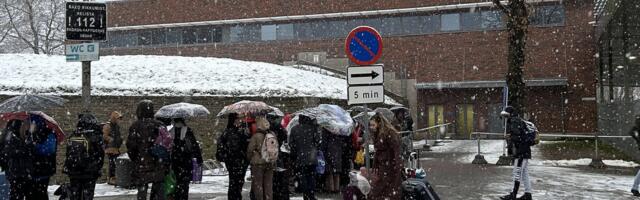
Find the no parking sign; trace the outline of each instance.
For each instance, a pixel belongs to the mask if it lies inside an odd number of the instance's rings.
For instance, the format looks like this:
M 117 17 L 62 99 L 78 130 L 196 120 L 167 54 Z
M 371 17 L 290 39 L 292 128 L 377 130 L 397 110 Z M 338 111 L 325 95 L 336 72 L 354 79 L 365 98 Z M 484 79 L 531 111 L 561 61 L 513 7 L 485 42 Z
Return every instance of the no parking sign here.
M 352 62 L 358 65 L 370 65 L 375 64 L 377 60 L 381 57 L 383 48 L 381 35 L 373 28 L 368 26 L 359 26 L 352 30 L 349 34 L 346 39 L 345 46 L 345 50 L 348 57 Z

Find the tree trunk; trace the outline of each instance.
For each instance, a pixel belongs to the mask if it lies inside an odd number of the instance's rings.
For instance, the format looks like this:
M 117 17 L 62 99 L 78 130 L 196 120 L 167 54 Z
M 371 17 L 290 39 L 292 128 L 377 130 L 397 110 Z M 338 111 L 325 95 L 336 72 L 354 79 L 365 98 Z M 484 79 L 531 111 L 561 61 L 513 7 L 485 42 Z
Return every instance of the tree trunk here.
M 507 19 L 508 41 L 509 46 L 508 51 L 508 69 L 506 77 L 506 82 L 509 89 L 508 104 L 516 109 L 521 114 L 526 113 L 526 101 L 525 97 L 526 93 L 526 88 L 523 75 L 523 69 L 525 62 L 525 51 L 527 36 L 527 28 L 529 24 L 528 17 L 528 13 L 525 0 L 511 0 L 507 8 Z

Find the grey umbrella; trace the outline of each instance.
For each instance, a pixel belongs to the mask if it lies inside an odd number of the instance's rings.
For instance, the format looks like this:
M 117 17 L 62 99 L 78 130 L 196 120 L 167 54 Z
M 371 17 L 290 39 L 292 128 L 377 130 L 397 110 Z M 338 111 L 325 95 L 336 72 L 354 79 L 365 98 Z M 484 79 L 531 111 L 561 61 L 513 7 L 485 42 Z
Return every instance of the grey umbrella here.
M 10 98 L 1 103 L 0 104 L 0 113 L 18 112 L 27 111 L 42 111 L 48 108 L 62 106 L 67 100 L 63 98 L 55 96 L 26 94 Z
M 184 103 L 177 103 L 161 107 L 156 113 L 153 117 L 160 118 L 181 118 L 202 117 L 207 117 L 210 113 L 208 109 L 203 106 L 198 104 Z

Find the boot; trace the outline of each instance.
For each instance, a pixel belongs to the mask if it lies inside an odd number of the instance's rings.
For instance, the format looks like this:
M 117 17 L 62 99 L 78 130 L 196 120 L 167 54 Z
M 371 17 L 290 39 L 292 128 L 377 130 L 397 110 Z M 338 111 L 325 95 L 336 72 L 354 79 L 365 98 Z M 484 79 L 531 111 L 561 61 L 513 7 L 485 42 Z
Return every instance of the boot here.
M 500 200 L 516 200 L 516 195 L 514 193 L 510 193 L 510 194 L 500 197 Z
M 640 196 L 640 192 L 638 190 L 634 190 L 632 189 L 631 191 L 634 197 L 635 196 Z
M 516 199 L 519 200 L 532 200 L 532 196 L 531 193 L 525 193 L 524 195 Z

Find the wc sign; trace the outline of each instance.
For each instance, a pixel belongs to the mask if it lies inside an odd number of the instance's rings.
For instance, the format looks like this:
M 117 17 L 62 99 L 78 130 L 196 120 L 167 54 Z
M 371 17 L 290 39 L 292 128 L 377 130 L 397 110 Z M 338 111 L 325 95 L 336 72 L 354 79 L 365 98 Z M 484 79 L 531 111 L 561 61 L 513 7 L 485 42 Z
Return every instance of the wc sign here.
M 65 45 L 65 49 L 66 61 L 69 62 L 92 61 L 98 61 L 99 59 L 99 43 L 79 43 L 81 44 L 77 44 Z

